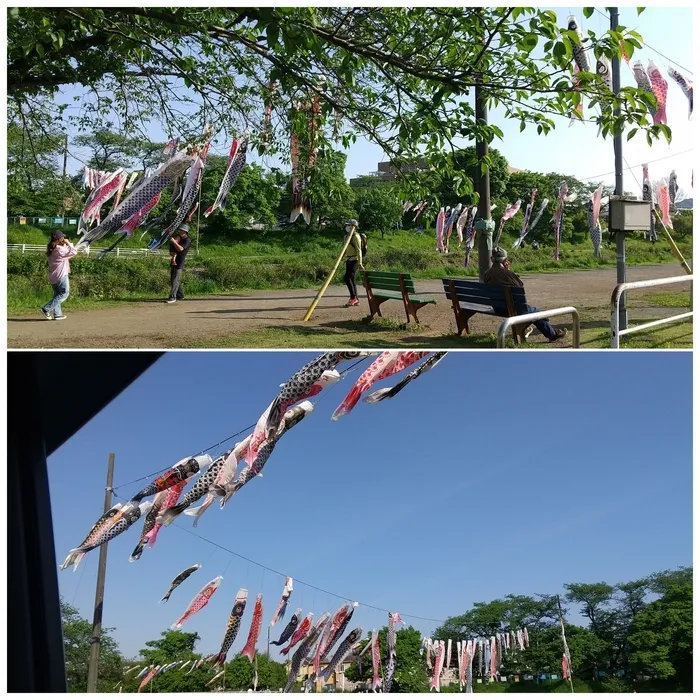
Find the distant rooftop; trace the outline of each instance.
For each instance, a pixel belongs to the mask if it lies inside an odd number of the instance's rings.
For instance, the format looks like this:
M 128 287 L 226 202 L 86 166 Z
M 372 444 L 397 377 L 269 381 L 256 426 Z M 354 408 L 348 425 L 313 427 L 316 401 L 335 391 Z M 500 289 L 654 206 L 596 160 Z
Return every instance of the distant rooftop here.
M 390 162 L 380 162 L 377 166 L 377 170 L 368 173 L 369 176 L 378 178 L 382 181 L 396 181 L 397 171 L 394 165 Z M 428 166 L 427 162 L 423 159 L 419 159 L 414 162 L 403 167 L 403 171 L 406 172 L 426 170 Z M 508 166 L 508 174 L 512 174 L 522 172 L 522 170 Z M 350 179 L 350 186 L 360 183 L 361 177 Z

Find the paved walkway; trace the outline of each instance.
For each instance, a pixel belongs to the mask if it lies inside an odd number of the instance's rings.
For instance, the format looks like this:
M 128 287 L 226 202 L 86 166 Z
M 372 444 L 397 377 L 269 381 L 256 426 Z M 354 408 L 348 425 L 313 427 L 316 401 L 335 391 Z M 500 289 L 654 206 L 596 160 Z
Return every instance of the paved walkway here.
M 16 316 L 8 318 L 8 346 L 15 348 L 87 347 L 92 348 L 168 348 L 234 334 L 261 327 L 300 326 L 305 312 L 316 294 L 316 289 L 260 291 L 226 294 L 203 298 L 194 298 L 168 306 L 159 300 L 126 302 L 122 305 L 100 309 L 71 311 L 70 299 L 65 308 L 68 318 L 60 323 L 48 322 L 37 312 L 36 316 Z M 523 275 L 529 303 L 543 309 L 572 305 L 580 309 L 606 306 L 616 282 L 616 270 L 607 268 L 584 271 Z M 419 318 L 427 336 L 443 335 L 455 327 L 451 306 L 444 296 L 441 280 L 417 280 L 416 285 L 421 294 L 434 295 L 438 303 L 419 310 Z M 369 311 L 363 298 L 359 307 L 342 308 L 347 299 L 347 290 L 340 286 L 331 286 L 323 297 L 308 325 L 312 327 L 363 318 Z M 678 263 L 629 268 L 628 281 L 683 275 Z M 474 332 L 494 332 L 498 324 L 496 319 L 477 315 L 470 324 Z M 384 315 L 406 321 L 401 302 L 386 302 L 382 307 Z M 689 289 L 690 284 L 653 288 L 654 293 L 665 290 L 679 292 Z M 562 317 L 561 323 L 569 323 L 568 319 Z

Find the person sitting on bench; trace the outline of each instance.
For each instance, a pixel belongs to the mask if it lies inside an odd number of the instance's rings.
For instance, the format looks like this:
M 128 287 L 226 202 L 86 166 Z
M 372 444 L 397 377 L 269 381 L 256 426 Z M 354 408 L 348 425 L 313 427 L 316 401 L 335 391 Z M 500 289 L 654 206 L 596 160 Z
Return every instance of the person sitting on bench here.
M 500 247 L 495 247 L 492 252 L 492 267 L 488 269 L 484 275 L 484 283 L 489 284 L 496 284 L 506 286 L 516 286 L 524 288 L 524 284 L 520 277 L 512 271 L 506 250 Z M 552 342 L 566 336 L 566 329 L 554 329 L 547 318 L 533 323 L 542 334 Z M 528 313 L 533 313 L 539 310 L 535 307 L 527 305 Z

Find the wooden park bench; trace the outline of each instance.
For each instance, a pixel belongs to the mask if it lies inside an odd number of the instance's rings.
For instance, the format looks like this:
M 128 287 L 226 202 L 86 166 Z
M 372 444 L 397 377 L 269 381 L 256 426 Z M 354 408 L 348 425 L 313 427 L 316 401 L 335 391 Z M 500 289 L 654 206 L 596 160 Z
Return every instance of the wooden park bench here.
M 528 313 L 526 297 L 524 288 L 513 286 L 504 286 L 463 279 L 442 278 L 446 297 L 451 300 L 459 336 L 464 332 L 469 335 L 468 323 L 470 318 L 478 313 L 506 318 Z M 526 342 L 525 332 L 530 323 L 511 326 L 515 343 Z
M 366 290 L 370 311 L 370 318 L 373 318 L 375 314 L 381 317 L 380 305 L 387 300 L 398 300 L 403 302 L 408 324 L 412 315 L 416 323 L 419 323 L 416 314 L 417 310 L 428 304 L 436 304 L 435 299 L 416 296 L 416 289 L 410 274 L 406 273 L 371 271 L 362 271 L 364 285 Z

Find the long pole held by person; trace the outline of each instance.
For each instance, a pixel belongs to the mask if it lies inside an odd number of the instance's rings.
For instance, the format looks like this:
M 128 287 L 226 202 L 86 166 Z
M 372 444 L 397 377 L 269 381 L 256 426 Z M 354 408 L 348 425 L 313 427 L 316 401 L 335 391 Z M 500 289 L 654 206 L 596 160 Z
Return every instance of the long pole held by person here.
M 303 321 L 308 321 L 313 313 L 318 303 L 330 284 L 340 264 L 352 238 L 355 233 L 356 227 L 352 226 L 345 239 L 342 249 L 328 277 L 318 292 L 315 298 L 303 318 Z
M 624 195 L 623 182 L 622 132 L 613 136 L 615 171 L 615 195 L 620 197 Z M 616 236 L 617 270 L 617 284 L 626 283 L 626 250 L 625 233 L 617 230 Z M 620 74 L 621 66 L 619 57 L 614 56 L 612 60 L 612 90 L 615 95 L 619 93 L 621 86 L 621 78 Z M 628 321 L 626 303 L 626 293 L 622 293 L 620 304 L 620 330 L 627 329 Z M 610 17 L 610 27 L 613 32 L 617 31 L 619 19 L 618 7 L 609 7 Z M 616 105 L 614 112 L 616 117 L 620 115 L 620 109 Z
M 571 693 L 575 692 L 573 684 L 570 654 L 565 635 L 565 630 L 564 621 L 560 598 L 561 597 L 557 596 L 557 602 L 562 634 L 563 648 L 564 646 L 563 652 L 567 659 L 569 665 L 568 674 L 568 679 L 570 683 Z
M 102 623 L 103 603 L 105 585 L 108 541 L 100 546 L 97 578 L 90 653 L 88 672 L 87 693 L 97 692 L 97 683 Z M 107 477 L 105 493 L 104 513 L 110 510 L 112 503 L 112 491 L 115 454 L 110 452 L 108 462 Z

